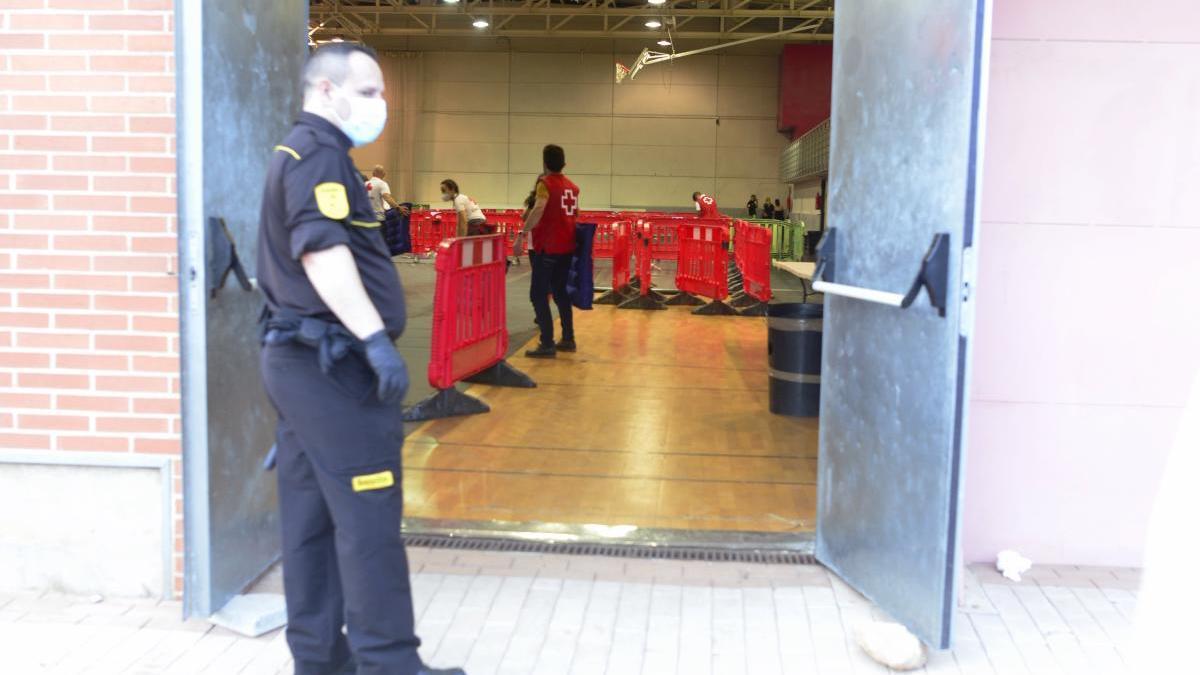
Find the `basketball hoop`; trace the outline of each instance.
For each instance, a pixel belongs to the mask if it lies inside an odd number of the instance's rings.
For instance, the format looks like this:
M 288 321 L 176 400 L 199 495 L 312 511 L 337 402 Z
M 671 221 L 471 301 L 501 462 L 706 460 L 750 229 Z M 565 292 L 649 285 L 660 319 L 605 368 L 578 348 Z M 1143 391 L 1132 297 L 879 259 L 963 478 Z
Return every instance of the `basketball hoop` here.
M 629 74 L 631 69 L 618 62 L 614 65 L 616 66 L 615 77 L 615 83 L 620 84 Z

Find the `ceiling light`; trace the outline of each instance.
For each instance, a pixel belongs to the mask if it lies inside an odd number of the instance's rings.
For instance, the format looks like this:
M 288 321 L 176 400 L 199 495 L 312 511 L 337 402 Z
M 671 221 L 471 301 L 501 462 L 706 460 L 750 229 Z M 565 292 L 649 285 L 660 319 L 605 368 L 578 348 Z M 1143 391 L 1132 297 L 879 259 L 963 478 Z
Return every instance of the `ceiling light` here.
M 657 20 L 651 20 L 644 23 L 647 28 L 656 29 L 662 27 L 662 23 Z
M 671 46 L 671 41 L 667 40 L 658 40 L 657 44 L 664 47 Z
M 666 0 L 648 0 L 649 4 L 652 5 L 658 6 L 662 5 L 666 3 Z
M 479 19 L 474 21 L 472 25 L 476 28 L 481 29 L 489 27 L 489 22 L 483 19 Z
M 335 37 L 330 40 L 330 42 L 337 43 L 343 42 L 343 39 L 339 37 Z
M 443 1 L 447 4 L 458 4 L 460 0 L 445 0 Z

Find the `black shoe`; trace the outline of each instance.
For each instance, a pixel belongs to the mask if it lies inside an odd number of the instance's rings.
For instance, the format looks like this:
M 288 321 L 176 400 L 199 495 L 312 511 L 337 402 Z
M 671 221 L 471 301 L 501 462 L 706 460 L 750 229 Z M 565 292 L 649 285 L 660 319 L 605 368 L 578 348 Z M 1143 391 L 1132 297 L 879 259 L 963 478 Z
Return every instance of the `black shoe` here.
M 557 351 L 568 352 L 577 352 L 576 344 L 574 340 L 568 340 L 564 339 L 555 344 L 555 348 Z
M 529 358 L 556 358 L 556 349 L 554 345 L 539 345 L 537 348 L 525 351 L 525 356 Z
M 418 671 L 418 675 L 466 675 L 464 670 L 460 668 L 439 669 L 426 667 Z

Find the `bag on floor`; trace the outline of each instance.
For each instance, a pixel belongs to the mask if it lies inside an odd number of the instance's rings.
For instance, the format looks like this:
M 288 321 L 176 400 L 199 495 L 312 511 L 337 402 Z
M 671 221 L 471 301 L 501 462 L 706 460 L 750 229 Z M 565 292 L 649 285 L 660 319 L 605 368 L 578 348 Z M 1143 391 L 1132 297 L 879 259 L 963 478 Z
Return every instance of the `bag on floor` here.
M 588 310 L 592 309 L 594 290 L 593 267 L 593 243 L 597 224 L 591 223 L 577 223 L 575 232 L 576 238 L 576 247 L 568 277 L 568 292 L 571 298 L 573 307 L 583 310 Z

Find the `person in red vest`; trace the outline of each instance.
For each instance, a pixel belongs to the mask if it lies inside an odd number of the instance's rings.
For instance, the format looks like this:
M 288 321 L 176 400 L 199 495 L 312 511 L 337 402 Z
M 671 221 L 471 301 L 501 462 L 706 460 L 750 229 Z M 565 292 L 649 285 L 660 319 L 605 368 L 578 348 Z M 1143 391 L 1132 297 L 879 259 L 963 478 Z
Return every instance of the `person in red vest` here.
M 700 218 L 718 218 L 720 215 L 715 199 L 709 195 L 698 192 L 694 192 L 692 196 L 693 200 L 696 203 Z
M 532 274 L 531 278 L 530 297 L 540 331 L 539 347 L 526 351 L 526 356 L 533 358 L 555 358 L 557 351 L 570 352 L 576 351 L 571 300 L 567 288 L 568 276 L 576 243 L 575 228 L 581 190 L 561 172 L 565 166 L 565 154 L 562 147 L 551 144 L 543 148 L 544 173 L 536 183 L 534 204 L 527 216 L 517 245 L 518 251 L 527 235 L 531 235 L 530 260 Z M 556 344 L 554 340 L 554 326 L 547 295 L 552 295 L 559 312 L 562 329 L 562 339 Z

